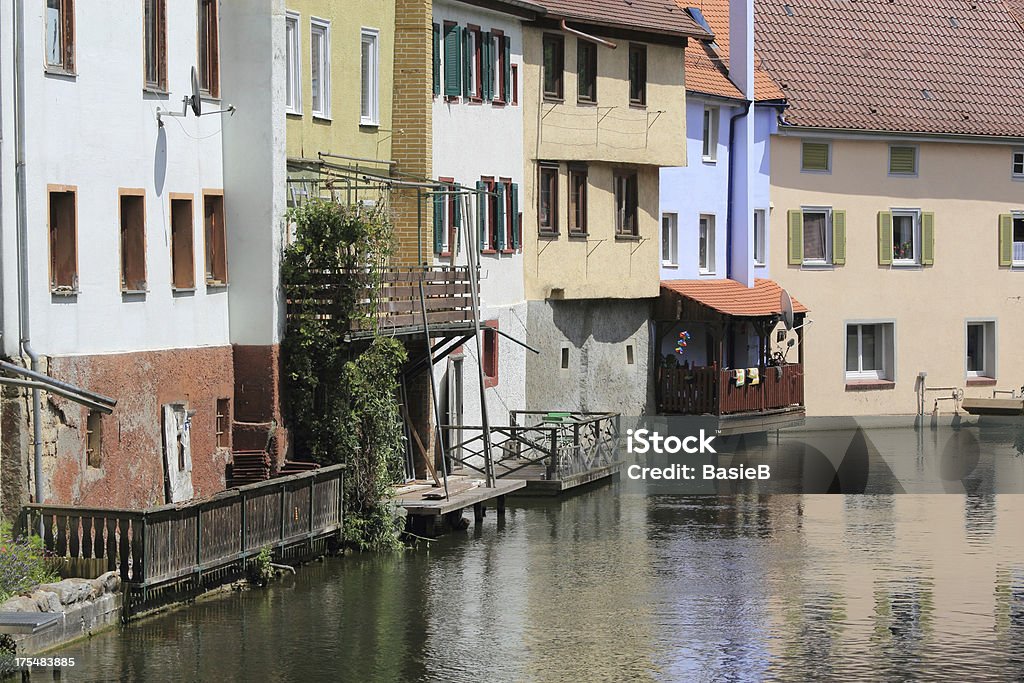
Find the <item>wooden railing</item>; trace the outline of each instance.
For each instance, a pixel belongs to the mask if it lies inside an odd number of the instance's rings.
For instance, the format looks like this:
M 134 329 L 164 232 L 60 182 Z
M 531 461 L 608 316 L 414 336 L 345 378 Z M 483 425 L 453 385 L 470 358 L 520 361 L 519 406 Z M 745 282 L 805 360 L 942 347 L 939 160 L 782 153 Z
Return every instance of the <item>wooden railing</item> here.
M 352 321 L 348 328 L 356 335 L 378 329 L 388 332 L 421 329 L 424 325 L 424 308 L 426 312 L 426 323 L 435 328 L 448 325 L 471 324 L 473 320 L 469 267 L 444 266 L 431 268 L 385 268 L 381 278 L 382 283 L 379 289 L 364 288 L 357 297 L 359 302 L 369 313 L 363 317 Z M 365 272 L 344 271 L 309 273 L 303 275 L 304 283 L 286 283 L 287 313 L 291 320 L 311 317 L 325 319 L 348 313 L 349 279 L 358 278 L 364 281 L 368 279 Z
M 579 412 L 553 413 L 538 411 L 510 411 L 510 426 L 491 426 L 489 430 L 495 478 L 512 477 L 535 465 L 542 466 L 545 480 L 559 479 L 611 464 L 616 460 L 616 449 L 619 432 L 619 415 L 612 413 L 591 413 Z M 440 427 L 444 433 L 446 447 L 453 462 L 484 475 L 485 471 L 483 428 L 478 426 L 446 425 Z
M 803 369 L 801 364 L 789 364 L 778 367 L 768 367 L 760 369 L 760 382 L 756 384 L 747 383 L 736 387 L 733 371 L 707 367 L 689 368 L 661 368 L 659 379 L 659 409 L 661 413 L 697 415 L 706 414 L 720 415 L 781 409 L 793 406 L 802 406 L 804 402 L 803 381 Z
M 53 556 L 65 560 L 69 566 L 89 565 L 101 571 L 118 571 L 127 587 L 146 588 L 187 577 L 198 578 L 204 573 L 247 560 L 266 546 L 276 550 L 340 533 L 342 526 L 343 464 L 248 485 L 222 492 L 207 500 L 178 506 L 168 505 L 139 511 L 43 505 L 26 505 L 22 517 L 23 530 L 38 533 L 41 527 L 45 549 Z

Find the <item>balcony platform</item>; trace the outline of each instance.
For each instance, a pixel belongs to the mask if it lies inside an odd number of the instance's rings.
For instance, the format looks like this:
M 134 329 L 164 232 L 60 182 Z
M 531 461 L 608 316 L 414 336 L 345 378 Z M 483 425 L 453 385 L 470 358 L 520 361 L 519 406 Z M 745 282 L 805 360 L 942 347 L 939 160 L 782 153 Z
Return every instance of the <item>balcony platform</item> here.
M 445 525 L 454 526 L 465 508 L 473 507 L 476 523 L 481 524 L 487 505 L 493 501 L 499 518 L 504 516 L 506 496 L 526 486 L 526 480 L 498 479 L 492 488 L 485 487 L 483 479 L 469 476 L 448 475 L 448 498 L 444 498 L 444 488 L 435 486 L 432 481 L 418 480 L 399 487 L 393 502 L 404 510 L 407 516 L 407 526 L 414 534 L 433 538 L 440 533 Z
M 556 496 L 581 486 L 595 483 L 608 481 L 617 476 L 623 464 L 620 460 L 612 463 L 604 465 L 573 474 L 557 475 L 552 479 L 547 479 L 547 467 L 537 464 L 529 464 L 507 475 L 502 481 L 506 481 L 510 479 L 520 479 L 526 482 L 526 487 L 516 491 L 513 495 L 518 496 Z

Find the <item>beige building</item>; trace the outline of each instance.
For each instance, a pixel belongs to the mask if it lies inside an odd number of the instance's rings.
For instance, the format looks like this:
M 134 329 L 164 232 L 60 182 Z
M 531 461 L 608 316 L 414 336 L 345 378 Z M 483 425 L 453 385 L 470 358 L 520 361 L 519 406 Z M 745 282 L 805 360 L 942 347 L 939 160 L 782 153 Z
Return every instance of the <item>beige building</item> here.
M 863 14 L 865 20 L 842 23 L 864 27 L 847 42 L 824 39 L 839 17 L 805 11 L 795 2 L 788 15 L 779 3 L 757 0 L 758 52 L 772 75 L 783 87 L 791 104 L 771 145 L 772 256 L 775 277 L 812 311 L 802 342 L 807 415 L 858 415 L 951 412 L 957 402 L 936 399 L 958 395 L 989 398 L 994 390 L 1019 390 L 1024 381 L 1024 360 L 1014 346 L 1024 333 L 1024 36 L 999 2 L 971 13 L 971 18 L 932 19 L 924 1 L 885 8 L 843 6 L 843 16 Z M 875 33 L 889 45 L 898 37 L 902 51 L 852 59 L 849 50 L 864 51 Z M 981 44 L 968 55 L 958 47 L 965 34 Z M 978 28 L 983 20 L 1008 29 L 998 34 Z M 804 55 L 813 53 L 820 68 L 807 69 Z
M 657 3 L 645 0 L 623 7 L 605 0 L 582 3 L 559 0 L 545 3 L 547 15 L 524 26 L 523 51 L 524 176 L 522 233 L 529 336 L 541 353 L 527 360 L 527 405 L 532 408 L 616 410 L 635 415 L 647 406 L 650 302 L 659 293 L 659 167 L 686 165 L 684 55 L 687 38 L 709 35 L 684 12 L 666 13 Z

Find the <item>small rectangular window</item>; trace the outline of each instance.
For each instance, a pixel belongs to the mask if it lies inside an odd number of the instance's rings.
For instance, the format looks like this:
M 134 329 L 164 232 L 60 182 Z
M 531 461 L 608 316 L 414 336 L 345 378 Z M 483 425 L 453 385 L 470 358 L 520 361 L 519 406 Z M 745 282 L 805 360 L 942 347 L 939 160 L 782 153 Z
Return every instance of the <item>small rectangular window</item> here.
M 94 410 L 89 412 L 86 425 L 86 459 L 88 467 L 97 468 L 102 467 L 102 447 L 103 425 L 102 419 L 103 415 L 100 411 Z
M 1014 151 L 1012 159 L 1012 174 L 1014 178 L 1020 179 L 1024 178 L 1024 150 L 1020 151 Z
M 48 196 L 49 200 L 50 273 L 51 283 L 51 291 L 55 294 L 72 294 L 77 292 L 79 283 L 77 264 L 77 200 L 76 189 L 60 186 L 51 186 Z
M 47 67 L 70 73 L 75 73 L 75 14 L 74 0 L 46 0 L 46 7 L 45 50 Z
M 893 265 L 908 265 L 920 263 L 920 212 L 916 210 L 893 210 L 891 214 L 892 220 Z
M 996 334 L 996 326 L 995 321 L 971 321 L 966 324 L 966 373 L 968 378 L 996 378 L 995 366 L 996 356 L 995 350 Z
M 193 219 L 193 201 L 190 195 L 181 195 L 176 197 L 172 195 L 171 200 L 171 246 L 172 268 L 172 286 L 178 290 L 191 290 L 195 288 L 195 277 L 193 235 L 194 230 Z
M 379 63 L 378 40 L 379 32 L 375 29 L 363 29 L 361 35 L 361 102 L 360 125 L 375 126 L 379 124 L 379 88 L 378 84 L 379 74 Z
M 570 356 L 570 351 L 567 346 L 563 346 L 560 351 L 560 365 L 561 369 L 565 370 L 569 368 Z
M 217 286 L 226 284 L 228 280 L 227 269 L 226 242 L 226 233 L 224 219 L 224 199 L 222 194 L 204 193 L 204 226 L 205 244 L 206 282 L 208 286 Z
M 145 48 L 145 84 L 147 88 L 162 91 L 167 91 L 167 60 L 166 37 L 166 0 L 145 0 L 144 16 Z
M 463 57 L 468 67 L 466 75 L 468 82 L 468 96 L 479 99 L 483 97 L 483 51 L 482 34 L 478 26 L 468 25 L 464 32 L 464 39 L 469 58 Z
M 705 214 L 700 216 L 699 221 L 698 266 L 700 274 L 714 274 L 715 270 L 716 251 L 715 244 L 715 216 Z
M 201 92 L 213 98 L 219 97 L 219 33 L 218 4 L 217 0 L 198 0 L 198 61 L 199 83 Z
M 669 266 L 676 266 L 678 255 L 678 214 L 674 213 L 663 213 L 662 218 L 662 265 Z
M 227 398 L 221 398 L 216 400 L 216 445 L 220 448 L 230 448 L 230 443 L 231 416 L 230 413 L 230 400 Z
M 514 105 L 518 105 L 519 74 L 517 64 L 513 64 L 510 66 L 511 76 L 511 103 Z
M 917 155 L 918 149 L 916 146 L 894 145 L 889 146 L 889 175 L 901 175 L 912 176 L 917 174 Z
M 286 72 L 286 113 L 301 114 L 301 95 L 302 89 L 299 24 L 299 15 L 292 12 L 287 12 L 285 22 Z
M 569 235 L 580 236 L 587 234 L 587 204 L 588 172 L 586 166 L 570 166 L 569 171 Z
M 631 237 L 639 235 L 638 216 L 638 174 L 634 171 L 615 171 L 614 176 L 615 220 L 616 236 L 627 236 Z
M 538 225 L 541 233 L 550 234 L 557 234 L 558 230 L 557 224 L 558 210 L 558 184 L 559 170 L 556 164 L 540 164 L 539 169 L 538 214 Z
M 831 172 L 831 154 L 830 143 L 826 142 L 813 142 L 804 140 L 802 143 L 802 159 L 801 170 L 804 172 Z
M 1024 213 L 1012 214 L 1012 265 L 1017 266 L 1024 266 Z
M 585 40 L 577 39 L 577 67 L 578 89 L 578 101 L 592 103 L 597 101 L 597 45 Z
M 121 255 L 121 292 L 144 292 L 147 286 L 146 279 L 145 201 L 144 190 L 122 190 L 120 196 L 120 233 Z
M 626 352 L 626 362 L 628 365 L 632 365 L 635 363 L 634 352 L 634 346 L 631 344 L 627 344 L 625 348 Z
M 767 212 L 763 209 L 755 209 L 753 213 L 754 241 L 753 247 L 754 251 L 753 257 L 755 266 L 765 266 L 767 262 L 767 247 L 766 242 L 767 238 L 766 221 Z
M 330 65 L 331 61 L 330 38 L 330 21 L 313 18 L 311 22 L 311 69 L 312 111 L 313 115 L 323 118 L 330 118 Z
M 494 100 L 500 103 L 506 103 L 512 101 L 509 92 L 509 66 L 506 60 L 510 55 L 510 51 L 506 51 L 509 45 L 509 38 L 500 31 L 495 30 L 491 32 L 494 37 L 495 61 L 495 76 L 494 81 L 497 86 L 494 90 Z
M 485 378 L 485 386 L 490 387 L 496 386 L 498 382 L 499 367 L 498 364 L 498 335 L 496 331 L 498 322 L 494 320 L 484 322 L 482 351 L 483 355 L 483 370 Z
M 647 65 L 647 49 L 645 45 L 639 44 L 629 44 L 629 59 L 628 70 L 630 103 L 634 105 L 646 105 Z
M 703 115 L 703 143 L 702 156 L 704 161 L 715 161 L 717 158 L 718 142 L 718 131 L 719 113 L 720 111 L 718 107 L 705 107 Z
M 802 213 L 803 231 L 803 260 L 805 264 L 819 265 L 831 263 L 832 222 L 831 209 L 804 209 Z
M 846 379 L 851 380 L 891 380 L 894 355 L 893 323 L 873 323 L 869 324 L 847 324 L 846 355 Z
M 563 99 L 564 51 L 564 41 L 561 35 L 545 34 L 543 38 L 543 97 L 551 99 Z

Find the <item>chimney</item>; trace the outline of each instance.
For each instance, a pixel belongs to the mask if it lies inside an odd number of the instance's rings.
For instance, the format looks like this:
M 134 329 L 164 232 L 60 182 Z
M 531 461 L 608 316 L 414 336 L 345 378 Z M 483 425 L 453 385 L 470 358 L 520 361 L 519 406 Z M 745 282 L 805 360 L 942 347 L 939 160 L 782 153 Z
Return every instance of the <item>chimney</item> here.
M 755 124 L 754 108 L 752 104 L 745 115 L 739 115 L 733 124 L 735 128 L 729 153 L 731 180 L 731 202 L 729 207 L 730 253 L 727 257 L 731 265 L 729 276 L 750 288 L 754 283 L 753 246 L 753 191 L 757 174 L 754 161 Z M 730 0 L 729 35 L 729 75 L 748 102 L 754 99 L 754 33 L 753 29 L 754 11 L 753 0 Z
M 754 33 L 754 11 L 753 0 L 730 0 L 729 7 L 730 16 L 729 25 L 729 70 L 731 78 L 742 92 L 745 98 L 749 100 L 753 99 Z

